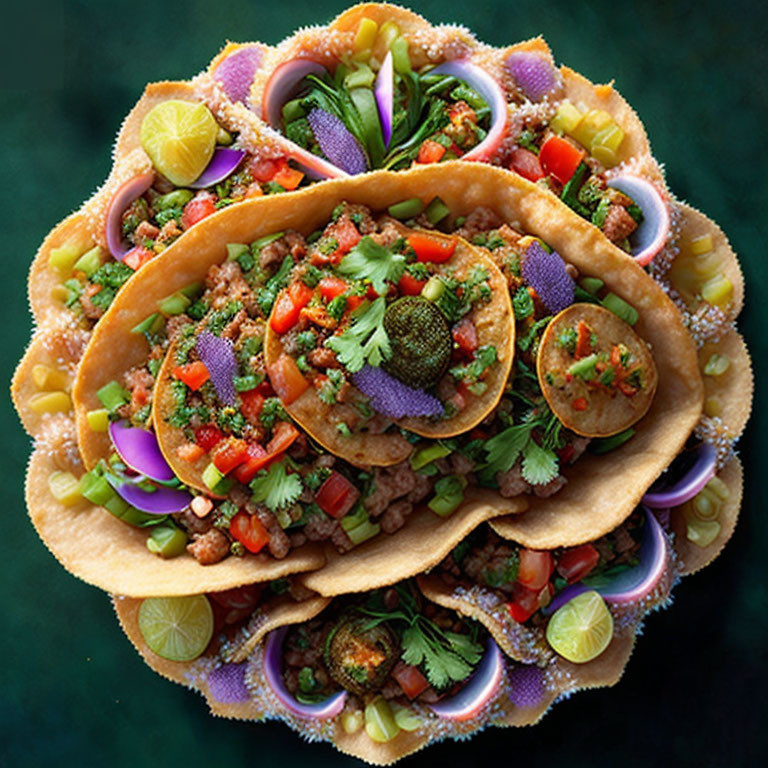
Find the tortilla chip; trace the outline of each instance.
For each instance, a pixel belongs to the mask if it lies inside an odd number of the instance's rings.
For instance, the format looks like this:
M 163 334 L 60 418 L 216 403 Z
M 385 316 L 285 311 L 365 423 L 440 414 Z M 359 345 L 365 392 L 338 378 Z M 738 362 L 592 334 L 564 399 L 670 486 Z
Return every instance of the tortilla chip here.
M 624 431 L 642 418 L 650 407 L 659 380 L 654 361 L 648 347 L 629 325 L 612 312 L 594 304 L 574 304 L 559 313 L 546 328 L 541 340 L 537 357 L 537 374 L 543 394 L 552 411 L 567 428 L 580 435 L 590 437 L 605 437 Z M 590 345 L 590 351 L 610 356 L 615 345 L 622 344 L 632 355 L 630 367 L 640 366 L 643 387 L 632 396 L 625 396 L 619 391 L 592 387 L 575 375 L 568 382 L 566 376 L 569 367 L 577 360 L 559 341 L 560 336 L 566 329 L 573 329 L 581 322 L 585 322 L 596 338 L 595 346 Z M 562 383 L 555 384 L 548 379 L 550 374 L 563 379 Z M 585 407 L 579 411 L 575 404 L 580 400 Z
M 688 540 L 686 533 L 686 524 L 680 506 L 671 511 L 671 526 L 676 535 L 675 547 L 681 562 L 681 571 L 683 575 L 695 573 L 710 563 L 719 555 L 732 535 L 735 529 L 743 497 L 743 465 L 737 456 L 733 456 L 723 469 L 716 474 L 726 484 L 730 491 L 730 497 L 723 505 L 718 520 L 722 528 L 712 543 L 705 547 L 701 547 Z
M 48 489 L 48 475 L 60 468 L 51 452 L 40 446 L 32 455 L 26 477 L 26 502 L 32 522 L 44 543 L 67 570 L 88 583 L 110 592 L 135 597 L 176 596 L 223 590 L 238 586 L 275 579 L 324 566 L 325 558 L 319 547 L 311 544 L 296 550 L 283 560 L 275 560 L 264 555 L 240 558 L 232 556 L 213 566 L 202 566 L 188 553 L 166 561 L 149 552 L 146 546 L 147 531 L 124 523 L 104 509 L 85 502 L 73 507 L 65 506 L 53 498 Z
M 433 421 L 425 418 L 403 418 L 394 420 L 395 424 L 418 435 L 431 438 L 446 438 L 468 432 L 490 414 L 503 395 L 514 357 L 515 324 L 513 320 L 511 299 L 504 275 L 490 258 L 461 238 L 452 238 L 458 241 L 452 258 L 437 267 L 437 274 L 447 274 L 448 269 L 458 279 L 465 279 L 470 269 L 479 264 L 488 272 L 492 295 L 489 301 L 473 308 L 470 314 L 478 334 L 478 346 L 491 345 L 496 348 L 498 361 L 483 380 L 487 387 L 483 394 L 472 398 L 464 409 L 450 419 Z M 289 415 L 315 440 L 333 454 L 355 465 L 389 466 L 400 463 L 411 454 L 413 447 L 400 433 L 342 435 L 336 427 L 344 419 L 340 405 L 324 403 L 311 386 L 294 402 L 284 406 Z M 284 352 L 281 338 L 267 322 L 264 349 L 267 368 L 273 365 Z M 451 240 L 449 236 L 430 232 L 430 236 L 437 240 Z M 411 230 L 402 227 L 401 232 L 405 238 Z M 164 396 L 163 400 L 172 403 L 171 397 Z
M 241 663 L 245 659 L 239 657 L 223 659 L 221 654 L 208 652 L 199 658 L 189 662 L 170 661 L 156 654 L 146 643 L 139 627 L 138 614 L 143 600 L 113 595 L 112 602 L 121 627 L 130 641 L 150 668 L 163 677 L 197 691 L 205 698 L 213 715 L 234 719 L 251 720 L 263 719 L 265 711 L 261 702 L 250 696 L 242 701 L 222 701 L 216 698 L 209 685 L 209 675 L 223 663 Z M 330 601 L 320 598 L 312 598 L 301 602 L 273 600 L 258 608 L 249 624 L 252 629 L 247 643 L 254 648 L 267 633 L 284 625 L 308 621 L 323 610 Z

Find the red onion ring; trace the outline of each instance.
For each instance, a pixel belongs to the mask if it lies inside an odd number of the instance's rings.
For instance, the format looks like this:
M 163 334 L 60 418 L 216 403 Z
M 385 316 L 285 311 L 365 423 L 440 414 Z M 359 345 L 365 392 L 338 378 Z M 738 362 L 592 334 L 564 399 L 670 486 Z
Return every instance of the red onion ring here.
M 461 722 L 469 720 L 478 715 L 486 704 L 493 699 L 499 690 L 504 676 L 505 664 L 503 655 L 495 641 L 489 636 L 484 657 L 469 680 L 456 695 L 428 707 L 439 717 Z
M 233 173 L 245 156 L 245 152 L 241 150 L 221 147 L 217 147 L 214 151 L 213 155 L 208 165 L 200 176 L 193 183 L 186 185 L 190 188 L 195 189 L 201 189 L 212 186 L 224 180 L 232 173 Z
M 129 206 L 152 186 L 156 174 L 151 171 L 132 178 L 120 186 L 113 195 L 108 206 L 105 229 L 105 236 L 108 249 L 113 257 L 121 262 L 125 256 L 133 247 L 125 242 L 122 235 L 122 216 Z
M 701 442 L 691 451 L 684 451 L 651 487 L 642 499 L 642 503 L 653 509 L 664 509 L 681 505 L 692 498 L 701 491 L 714 475 L 716 470 L 716 449 L 709 443 Z M 681 477 L 675 477 L 675 462 L 689 458 L 693 453 L 694 463 L 686 469 Z
M 507 104 L 502 90 L 498 83 L 483 69 L 465 60 L 457 60 L 446 62 L 431 70 L 430 74 L 441 74 L 450 75 L 462 80 L 479 93 L 491 109 L 491 126 L 485 139 L 461 157 L 462 160 L 487 161 L 498 149 L 503 139 L 506 127 L 508 113 Z
M 265 642 L 263 661 L 264 676 L 268 685 L 277 698 L 292 714 L 304 719 L 328 719 L 338 716 L 343 710 L 347 695 L 346 691 L 342 691 L 317 704 L 303 704 L 297 701 L 285 687 L 282 677 L 282 647 L 288 628 L 284 627 L 268 633 Z
M 134 471 L 151 479 L 161 482 L 165 482 L 176 479 L 174 473 L 162 455 L 154 432 L 128 426 L 126 421 L 118 421 L 109 423 L 109 434 L 116 451 L 125 464 Z
M 130 483 L 117 483 L 113 485 L 115 491 L 128 503 L 142 512 L 159 515 L 173 514 L 186 508 L 192 500 L 192 495 L 185 491 L 166 487 L 158 487 L 153 491 L 148 491 L 138 485 Z
M 622 174 L 609 179 L 607 185 L 628 195 L 642 209 L 644 220 L 629 237 L 633 258 L 643 267 L 647 266 L 664 247 L 670 228 L 670 217 L 665 201 L 657 188 L 650 182 L 638 176 L 627 174 Z

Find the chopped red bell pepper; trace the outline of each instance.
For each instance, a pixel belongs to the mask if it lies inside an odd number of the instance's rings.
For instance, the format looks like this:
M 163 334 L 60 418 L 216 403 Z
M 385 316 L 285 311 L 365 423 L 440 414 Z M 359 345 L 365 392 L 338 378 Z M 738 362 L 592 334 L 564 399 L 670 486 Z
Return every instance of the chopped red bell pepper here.
M 591 544 L 585 544 L 580 546 L 566 550 L 559 556 L 556 568 L 557 572 L 570 584 L 579 581 L 585 577 L 593 570 L 600 560 L 600 555 L 597 549 Z
M 266 529 L 257 516 L 248 514 L 245 510 L 242 510 L 234 516 L 230 522 L 229 530 L 232 536 L 244 546 L 248 550 L 253 553 L 257 553 L 269 542 L 269 535 Z
M 205 451 L 201 446 L 194 443 L 184 443 L 176 449 L 177 456 L 183 461 L 193 463 L 205 455 Z
M 425 280 L 419 280 L 407 272 L 405 272 L 398 283 L 398 289 L 402 295 L 409 296 L 419 295 L 427 281 Z
M 407 239 L 408 245 L 413 249 L 417 256 L 418 262 L 426 262 L 443 263 L 449 260 L 455 251 L 457 240 L 455 237 L 443 239 L 439 239 L 435 237 L 416 232 L 410 235 Z
M 149 261 L 157 255 L 155 251 L 148 249 L 143 246 L 137 246 L 128 251 L 122 261 L 128 266 L 135 271 L 139 270 L 142 267 Z
M 540 603 L 539 594 L 540 590 L 529 589 L 518 583 L 513 584 L 513 600 L 507 604 L 508 611 L 513 620 L 522 623 L 526 621 L 541 607 Z
M 299 320 L 301 308 L 295 306 L 290 296 L 287 291 L 283 291 L 277 298 L 272 313 L 270 320 L 270 324 L 273 330 L 279 334 L 283 334 L 290 330 Z
M 284 157 L 279 159 L 255 159 L 250 162 L 248 169 L 252 178 L 261 183 L 266 183 L 273 180 L 274 176 L 278 173 L 283 164 L 286 161 Z
M 544 177 L 545 175 L 540 162 L 538 156 L 529 150 L 522 148 L 518 148 L 511 153 L 509 168 L 530 181 L 535 182 Z
M 471 355 L 477 350 L 478 346 L 477 330 L 473 321 L 469 318 L 465 316 L 452 330 L 453 340 L 463 352 Z
M 307 305 L 313 297 L 313 289 L 306 285 L 303 281 L 297 280 L 291 284 L 288 290 L 288 293 L 294 305 L 300 309 Z
M 446 148 L 441 144 L 433 140 L 427 139 L 420 146 L 417 159 L 418 164 L 430 164 L 439 162 L 446 153 Z
M 254 425 L 258 424 L 260 414 L 266 398 L 256 389 L 239 393 L 241 404 L 241 411 L 248 422 Z
M 191 200 L 185 205 L 182 213 L 181 220 L 182 229 L 186 230 L 208 216 L 217 212 L 215 207 L 216 197 L 209 192 L 201 191 Z
M 538 592 L 548 581 L 554 568 L 551 552 L 525 549 L 519 549 L 519 564 L 517 582 L 528 589 Z
M 315 501 L 326 514 L 337 519 L 343 518 L 355 504 L 360 496 L 360 491 L 341 473 L 334 471 L 323 483 L 315 493 Z
M 322 277 L 318 284 L 321 296 L 326 303 L 343 294 L 349 289 L 349 284 L 343 279 L 333 276 Z
M 214 425 L 211 424 L 198 427 L 194 429 L 195 441 L 204 451 L 209 452 L 220 442 L 224 439 L 224 435 L 219 428 Z
M 566 140 L 553 135 L 544 144 L 541 148 L 539 156 L 539 161 L 545 173 L 552 176 L 564 186 L 569 181 L 586 154 L 584 150 L 579 149 Z
M 272 387 L 285 406 L 291 404 L 308 388 L 309 384 L 299 369 L 292 357 L 283 353 L 267 370 Z
M 412 700 L 425 691 L 429 686 L 429 681 L 416 666 L 410 665 L 400 661 L 394 668 L 392 672 L 392 676 L 397 682 L 407 697 Z
M 271 180 L 289 191 L 295 190 L 299 185 L 304 177 L 304 173 L 296 169 L 291 168 L 284 157 L 281 164 Z
M 242 463 L 247 459 L 247 443 L 243 440 L 234 437 L 230 437 L 216 445 L 212 452 L 212 459 L 215 466 L 222 474 L 227 475 L 236 467 Z
M 234 475 L 238 482 L 245 484 L 249 483 L 259 471 L 267 467 L 276 457 L 270 454 L 258 443 L 248 443 L 245 461 L 238 466 L 234 471 Z
M 278 421 L 274 427 L 272 437 L 267 446 L 267 452 L 272 455 L 285 452 L 300 435 L 299 431 L 292 423 L 285 421 Z
M 210 374 L 205 364 L 200 360 L 180 366 L 176 366 L 173 370 L 173 376 L 177 379 L 181 381 L 193 391 L 197 391 L 210 378 Z
M 575 352 L 576 359 L 580 359 L 589 356 L 592 348 L 591 339 L 592 333 L 589 327 L 585 322 L 580 320 L 577 325 L 577 342 Z
M 345 216 L 337 221 L 333 227 L 332 232 L 332 236 L 336 239 L 338 246 L 335 255 L 337 258 L 347 253 L 359 243 L 362 237 L 352 220 Z

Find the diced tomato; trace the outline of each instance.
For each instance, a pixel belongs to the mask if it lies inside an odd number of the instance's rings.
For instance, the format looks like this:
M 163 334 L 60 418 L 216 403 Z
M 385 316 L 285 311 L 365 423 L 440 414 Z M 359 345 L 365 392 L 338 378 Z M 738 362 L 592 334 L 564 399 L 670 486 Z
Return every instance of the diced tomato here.
M 344 517 L 355 504 L 360 496 L 360 491 L 345 477 L 339 472 L 334 471 L 323 483 L 315 493 L 315 500 L 319 507 L 330 516 L 338 519 Z
M 538 591 L 547 583 L 553 571 L 554 566 L 551 554 L 547 551 L 519 549 L 519 564 L 517 582 L 528 589 Z
M 264 196 L 264 192 L 261 187 L 259 183 L 251 183 L 247 188 L 245 194 L 245 198 L 248 199 Z
M 299 320 L 302 307 L 297 307 L 294 303 L 287 291 L 282 291 L 279 295 L 275 303 L 270 320 L 270 324 L 273 330 L 279 334 L 283 334 L 290 330 Z
M 561 448 L 557 453 L 558 457 L 563 464 L 570 462 L 575 452 L 574 445 L 570 443 Z
M 545 173 L 552 176 L 559 182 L 564 185 L 570 180 L 585 155 L 584 150 L 579 149 L 563 138 L 552 135 L 541 148 L 539 156 L 539 161 Z
M 510 170 L 512 170 L 530 181 L 535 182 L 544 177 L 545 174 L 541 166 L 538 156 L 529 150 L 522 148 L 518 148 L 512 152 L 509 165 Z
M 224 439 L 224 435 L 215 425 L 204 425 L 194 430 L 195 438 L 195 442 L 206 452 L 210 452 L 218 443 Z
M 580 397 L 574 399 L 571 404 L 573 409 L 578 412 L 582 412 L 587 410 L 588 406 L 588 402 L 585 397 Z
M 592 334 L 588 326 L 585 322 L 580 320 L 577 325 L 577 342 L 575 352 L 576 360 L 587 356 L 591 354 L 592 345 L 591 344 L 591 338 Z
M 246 511 L 242 510 L 234 516 L 230 522 L 229 530 L 233 537 L 242 544 L 248 550 L 253 553 L 257 553 L 269 542 L 269 536 L 264 526 L 256 515 L 249 515 Z
M 429 682 L 417 667 L 399 661 L 392 671 L 392 676 L 397 682 L 407 697 L 412 700 L 425 691 L 429 686 Z
M 556 568 L 558 573 L 570 584 L 579 581 L 585 577 L 593 570 L 600 560 L 600 556 L 598 550 L 591 544 L 584 544 L 567 550 L 560 555 L 558 559 Z
M 336 255 L 342 255 L 347 253 L 359 243 L 362 237 L 353 222 L 346 216 L 339 219 L 333 228 L 333 236 L 336 240 L 338 244 Z
M 410 296 L 419 295 L 427 281 L 425 280 L 419 280 L 407 272 L 405 272 L 398 283 L 398 289 L 402 295 Z
M 446 148 L 441 144 L 433 140 L 427 139 L 420 146 L 417 158 L 417 162 L 421 164 L 429 164 L 439 162 L 446 153 Z
M 364 297 L 355 295 L 347 296 L 347 302 L 345 310 L 346 313 L 350 313 L 355 311 L 364 301 Z
M 279 171 L 285 161 L 284 157 L 279 159 L 255 159 L 250 162 L 248 169 L 253 179 L 261 183 L 266 183 L 272 180 Z
M 407 239 L 408 244 L 415 252 L 419 262 L 426 262 L 443 263 L 449 260 L 455 251 L 457 241 L 454 237 L 443 239 L 438 239 L 429 235 L 418 233 L 413 233 Z
M 225 475 L 229 473 L 236 467 L 242 463 L 247 459 L 247 445 L 245 441 L 234 437 L 230 437 L 215 446 L 212 453 L 212 460 L 217 469 Z
M 291 299 L 295 306 L 302 308 L 307 305 L 312 298 L 313 294 L 313 289 L 306 285 L 303 281 L 297 280 L 290 285 L 288 292 Z
M 630 397 L 634 396 L 638 392 L 638 388 L 631 385 L 622 379 L 618 381 L 618 388 L 625 396 Z
M 176 449 L 177 456 L 183 461 L 191 463 L 195 462 L 205 454 L 204 448 L 194 443 L 184 443 Z
M 123 261 L 125 264 L 135 271 L 139 270 L 145 264 L 157 255 L 156 252 L 148 249 L 143 246 L 136 246 L 128 251 L 128 253 L 124 256 Z
M 529 589 L 518 583 L 513 584 L 513 601 L 507 604 L 508 610 L 512 619 L 520 623 L 527 621 L 541 606 L 539 596 L 540 589 Z
M 304 177 L 304 173 L 296 169 L 291 168 L 288 164 L 287 160 L 282 160 L 284 161 L 270 180 L 280 185 L 285 189 L 289 191 L 295 190 L 299 185 Z
M 198 193 L 195 197 L 186 204 L 182 212 L 181 221 L 182 229 L 186 230 L 208 216 L 216 212 L 215 204 L 216 200 L 215 196 L 210 193 L 204 191 Z
M 278 421 L 274 428 L 272 437 L 267 446 L 267 452 L 272 455 L 285 452 L 299 436 L 299 431 L 292 423 L 285 421 Z
M 300 319 L 303 318 L 314 324 L 324 328 L 331 329 L 336 327 L 338 323 L 334 318 L 329 315 L 324 307 L 319 305 L 303 307 L 300 312 Z
M 322 279 L 318 282 L 320 293 L 325 302 L 329 302 L 340 295 L 346 292 L 349 288 L 348 283 L 342 279 L 334 276 L 322 277 Z
M 259 417 L 265 401 L 265 397 L 256 389 L 239 393 L 241 404 L 241 411 L 248 422 L 255 425 L 258 423 Z
M 469 318 L 465 316 L 452 330 L 453 340 L 463 352 L 471 355 L 477 350 L 478 346 L 477 330 L 473 321 Z
M 210 374 L 205 364 L 200 360 L 180 366 L 176 366 L 173 370 L 173 376 L 177 379 L 181 381 L 193 391 L 197 391 L 210 378 Z
M 267 465 L 273 461 L 275 457 L 267 452 L 260 444 L 254 442 L 248 444 L 246 451 L 246 460 L 237 467 L 234 471 L 235 478 L 241 483 L 246 484 L 250 482 L 259 471 L 267 467 Z
M 291 404 L 308 388 L 309 384 L 292 358 L 286 354 L 282 354 L 267 370 L 271 385 L 277 395 L 285 405 Z

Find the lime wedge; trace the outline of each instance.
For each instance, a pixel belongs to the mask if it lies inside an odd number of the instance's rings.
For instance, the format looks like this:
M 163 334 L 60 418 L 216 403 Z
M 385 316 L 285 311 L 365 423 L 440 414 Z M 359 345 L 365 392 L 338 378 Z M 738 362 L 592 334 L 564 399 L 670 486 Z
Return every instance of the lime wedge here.
M 212 114 L 206 105 L 177 100 L 168 100 L 157 105 L 145 116 L 140 129 L 140 142 L 156 169 L 176 186 L 182 187 L 193 182 L 202 174 L 212 157 L 219 128 Z
M 546 632 L 546 638 L 553 650 L 568 660 L 575 663 L 585 663 L 599 656 L 608 647 L 613 635 L 613 619 L 602 597 L 596 591 L 592 590 L 583 593 L 574 598 L 557 610 L 550 619 Z
M 140 631 L 150 649 L 163 658 L 175 661 L 189 661 L 201 655 L 209 643 L 213 633 L 214 623 L 213 612 L 206 595 L 145 599 L 140 606 L 138 619 Z

